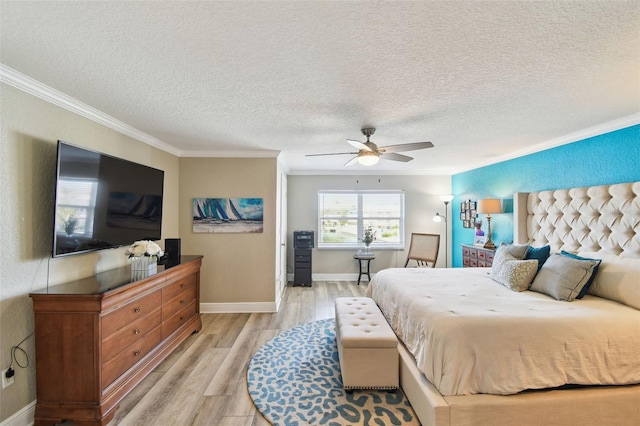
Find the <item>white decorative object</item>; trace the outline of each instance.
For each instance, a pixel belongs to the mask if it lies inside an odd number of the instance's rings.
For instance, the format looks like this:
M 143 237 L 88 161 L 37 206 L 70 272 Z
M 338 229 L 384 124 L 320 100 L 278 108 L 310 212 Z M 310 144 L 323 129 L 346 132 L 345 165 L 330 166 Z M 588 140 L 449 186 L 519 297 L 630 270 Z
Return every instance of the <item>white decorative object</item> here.
M 142 240 L 134 243 L 127 249 L 127 254 L 131 261 L 131 281 L 136 281 L 147 277 L 157 273 L 157 258 L 163 255 L 163 251 L 155 242 L 147 240 Z
M 149 256 L 143 256 L 139 257 L 131 257 L 131 280 L 134 281 L 140 280 L 155 274 L 157 273 L 157 259 L 153 258 Z

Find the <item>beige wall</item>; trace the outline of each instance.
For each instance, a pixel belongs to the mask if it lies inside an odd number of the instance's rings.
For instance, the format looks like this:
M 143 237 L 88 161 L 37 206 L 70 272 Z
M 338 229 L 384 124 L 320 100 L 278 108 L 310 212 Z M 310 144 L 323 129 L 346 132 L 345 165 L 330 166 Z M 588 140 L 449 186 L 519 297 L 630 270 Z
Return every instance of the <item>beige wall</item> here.
M 293 232 L 297 230 L 313 230 L 317 232 L 317 194 L 319 190 L 401 190 L 405 191 L 406 237 L 406 247 L 404 251 L 399 250 L 375 251 L 376 259 L 370 263 L 372 272 L 391 267 L 403 267 L 406 259 L 411 232 L 438 233 L 442 235 L 438 266 L 444 267 L 445 261 L 445 241 L 444 237 L 445 227 L 444 223 L 437 223 L 432 220 L 436 212 L 444 213 L 444 205 L 437 196 L 451 192 L 450 176 L 319 176 L 293 175 L 288 177 L 288 270 L 293 273 Z M 312 274 L 335 274 L 340 275 L 357 273 L 357 264 L 353 258 L 354 250 L 319 250 L 315 248 L 312 255 Z
M 276 159 L 178 158 L 3 83 L 1 89 L 0 193 L 0 368 L 5 369 L 9 364 L 10 349 L 33 331 L 33 316 L 29 293 L 59 283 L 91 275 L 127 263 L 123 248 L 61 258 L 51 259 L 56 143 L 58 139 L 157 168 L 165 171 L 162 239 L 181 237 L 183 254 L 203 254 L 201 303 L 205 304 L 270 306 L 276 302 L 276 275 L 278 163 Z M 443 225 L 432 222 L 432 214 L 444 209 L 437 195 L 451 191 L 449 177 L 416 176 L 372 177 L 332 176 L 288 176 L 288 266 L 292 272 L 292 232 L 297 229 L 316 229 L 317 189 L 402 189 L 406 191 L 407 231 L 443 232 Z M 259 197 L 264 199 L 264 232 L 260 234 L 193 234 L 191 206 L 193 197 Z M 30 363 L 27 369 L 17 368 L 14 385 L 0 392 L 0 422 L 5 420 L 35 400 L 35 350 L 31 336 L 21 346 L 27 352 Z M 314 274 L 342 274 L 356 272 L 351 251 L 314 251 Z M 374 270 L 403 264 L 405 252 L 381 252 L 372 265 Z
M 275 303 L 276 257 L 275 250 L 276 242 L 277 158 L 180 158 L 180 232 L 183 254 L 204 254 L 201 276 L 201 303 L 208 304 L 258 303 L 262 302 Z M 262 233 L 239 233 L 229 234 L 192 232 L 192 199 L 198 197 L 208 198 L 245 197 L 264 198 L 264 229 Z
M 178 157 L 159 150 L 7 85 L 1 84 L 0 89 L 1 100 L 0 178 L 0 369 L 5 370 L 10 364 L 10 347 L 17 344 L 34 330 L 34 324 L 29 293 L 54 284 L 94 274 L 127 263 L 123 248 L 61 258 L 51 259 L 56 146 L 58 139 L 157 168 L 165 171 L 165 195 L 163 209 L 163 238 L 178 235 Z M 35 352 L 32 336 L 20 346 L 28 353 L 29 368 L 16 368 L 15 383 L 6 389 L 0 389 L 0 422 L 6 419 L 35 400 Z

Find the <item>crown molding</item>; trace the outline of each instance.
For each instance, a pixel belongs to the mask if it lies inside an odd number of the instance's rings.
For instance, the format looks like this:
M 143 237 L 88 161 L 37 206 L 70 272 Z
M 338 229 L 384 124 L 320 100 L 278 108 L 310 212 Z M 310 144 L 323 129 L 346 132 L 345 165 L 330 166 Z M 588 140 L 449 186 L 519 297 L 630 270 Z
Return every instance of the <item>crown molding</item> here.
M 211 151 L 207 150 L 195 151 L 188 151 L 182 150 L 180 156 L 183 157 L 196 157 L 219 158 L 278 158 L 281 152 L 276 150 L 238 151 Z
M 451 172 L 447 169 L 434 169 L 412 170 L 380 170 L 376 169 L 370 170 L 301 170 L 295 169 L 289 171 L 288 175 L 311 176 L 450 176 Z
M 640 124 L 640 113 L 636 113 L 631 115 L 607 122 L 562 136 L 537 144 L 529 148 L 498 157 L 494 157 L 489 161 L 481 163 L 462 169 L 451 170 L 451 175 L 457 174 L 480 168 L 532 154 L 571 143 L 579 141 Z
M 174 155 L 179 156 L 183 153 L 178 149 L 156 138 L 133 127 L 102 112 L 82 102 L 44 84 L 13 69 L 3 64 L 0 64 L 0 82 L 4 83 L 24 92 L 60 107 L 137 140 Z
M 51 103 L 146 144 L 179 157 L 238 158 L 278 158 L 286 167 L 288 174 L 299 175 L 453 175 L 528 155 L 635 125 L 640 124 L 640 112 L 537 144 L 527 149 L 492 158 L 491 160 L 460 169 L 449 169 L 417 171 L 385 171 L 381 170 L 361 171 L 343 171 L 339 173 L 334 170 L 290 170 L 286 161 L 279 151 L 272 150 L 256 151 L 210 151 L 206 150 L 194 151 L 181 150 L 106 114 L 82 102 L 44 84 L 1 63 L 0 64 L 0 82 L 8 85 Z

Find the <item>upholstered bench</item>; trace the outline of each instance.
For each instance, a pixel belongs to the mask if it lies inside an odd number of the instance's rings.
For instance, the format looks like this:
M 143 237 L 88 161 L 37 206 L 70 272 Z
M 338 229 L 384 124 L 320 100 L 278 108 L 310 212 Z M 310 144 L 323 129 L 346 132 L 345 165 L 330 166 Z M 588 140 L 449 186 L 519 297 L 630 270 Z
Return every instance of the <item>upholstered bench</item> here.
M 397 338 L 373 299 L 365 297 L 343 297 L 335 299 L 336 337 L 344 389 L 394 389 L 399 387 L 399 356 L 397 348 L 398 343 Z

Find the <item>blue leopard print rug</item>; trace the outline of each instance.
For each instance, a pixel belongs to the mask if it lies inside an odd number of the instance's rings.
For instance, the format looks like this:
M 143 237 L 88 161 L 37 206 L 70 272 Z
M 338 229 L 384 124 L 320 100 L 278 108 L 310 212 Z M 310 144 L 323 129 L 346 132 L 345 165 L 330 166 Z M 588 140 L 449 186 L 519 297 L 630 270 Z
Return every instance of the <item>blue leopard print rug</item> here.
M 343 388 L 335 336 L 335 319 L 327 319 L 301 325 L 286 331 L 264 344 L 257 352 L 249 364 L 247 375 L 249 393 L 256 407 L 268 421 L 275 425 L 288 426 L 325 425 L 329 426 L 348 425 L 384 426 L 391 425 L 420 425 L 408 401 L 401 390 L 392 391 L 358 390 L 348 394 Z

